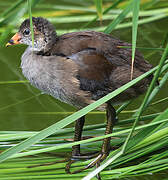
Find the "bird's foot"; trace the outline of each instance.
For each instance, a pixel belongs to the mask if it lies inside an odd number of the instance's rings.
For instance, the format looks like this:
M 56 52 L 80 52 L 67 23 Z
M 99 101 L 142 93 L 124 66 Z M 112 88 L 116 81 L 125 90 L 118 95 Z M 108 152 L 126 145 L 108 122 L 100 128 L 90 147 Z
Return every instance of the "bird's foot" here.
M 89 157 L 86 155 L 80 156 L 75 156 L 70 159 L 66 165 L 65 169 L 66 173 L 70 174 L 74 174 L 79 173 L 83 171 L 93 167 L 95 166 L 96 168 L 100 166 L 100 163 L 104 160 L 105 160 L 108 155 L 108 153 L 101 153 L 103 152 L 99 153 L 98 155 L 98 153 L 90 155 Z M 93 161 L 86 166 L 80 169 L 73 171 L 69 170 L 71 169 L 71 165 L 77 161 L 77 160 L 81 159 L 88 159 L 93 158 L 96 157 Z M 99 174 L 98 173 L 97 178 L 99 180 L 101 180 L 101 178 Z M 78 159 L 76 158 L 78 157 Z
M 83 160 L 88 160 L 93 158 L 97 156 L 98 154 L 98 152 L 92 152 L 94 153 L 82 154 L 72 155 L 69 159 L 65 167 L 65 169 L 66 173 L 71 174 L 73 174 L 81 172 L 86 169 L 85 168 L 85 167 L 78 170 L 72 171 L 70 171 L 71 167 L 72 164 L 78 161 Z
M 97 167 L 99 167 L 101 162 L 105 160 L 107 158 L 108 154 L 109 153 L 103 153 L 101 152 L 93 161 L 86 166 L 86 169 L 96 166 Z
M 104 153 L 102 152 L 97 155 L 97 153 L 95 154 L 90 155 L 90 159 L 91 158 L 97 157 L 95 159 L 86 166 L 80 169 L 73 171 L 69 170 L 71 169 L 71 165 L 77 161 L 77 160 L 81 159 L 89 159 L 87 155 L 80 156 L 75 156 L 70 159 L 66 165 L 65 169 L 66 173 L 70 174 L 74 174 L 79 173 L 83 171 L 93 167 L 95 166 L 97 169 L 100 165 L 100 163 L 106 159 L 108 155 L 108 153 Z M 101 180 L 100 174 L 96 174 L 98 175 L 96 176 L 98 180 Z M 78 157 L 78 159 L 76 158 Z

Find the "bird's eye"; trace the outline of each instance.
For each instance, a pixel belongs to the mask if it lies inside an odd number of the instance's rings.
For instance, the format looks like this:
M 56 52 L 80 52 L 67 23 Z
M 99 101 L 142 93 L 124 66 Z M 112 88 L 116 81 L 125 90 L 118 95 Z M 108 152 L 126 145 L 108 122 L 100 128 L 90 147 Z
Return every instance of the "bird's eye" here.
M 29 29 L 25 29 L 23 33 L 25 35 L 29 35 L 30 34 L 30 30 Z

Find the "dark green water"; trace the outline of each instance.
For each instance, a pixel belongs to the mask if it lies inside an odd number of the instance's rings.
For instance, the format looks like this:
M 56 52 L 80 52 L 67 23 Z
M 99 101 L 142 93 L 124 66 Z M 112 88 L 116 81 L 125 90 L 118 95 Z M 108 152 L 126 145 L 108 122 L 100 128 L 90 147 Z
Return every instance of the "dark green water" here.
M 20 58 L 26 47 L 27 46 L 15 46 L 7 48 L 0 47 L 0 89 L 0 131 L 21 130 L 28 130 L 30 131 L 43 129 L 67 116 L 65 112 L 70 113 L 76 110 L 72 107 L 56 100 L 50 96 L 43 94 L 38 94 L 41 92 L 33 87 L 28 83 L 5 84 L 1 82 L 14 81 L 25 80 L 21 72 L 20 65 Z M 168 18 L 166 18 L 161 20 L 139 26 L 138 33 L 137 46 L 144 47 L 161 47 L 167 31 L 167 26 Z M 142 52 L 147 60 L 154 65 L 157 65 L 161 57 L 162 53 L 161 51 L 154 51 L 144 50 L 140 52 Z M 127 28 L 125 29 L 117 30 L 112 33 L 112 35 L 116 36 L 125 41 L 131 42 L 131 28 Z M 145 113 L 155 113 L 160 112 L 167 108 L 168 104 L 167 100 L 154 106 L 150 106 Z M 87 125 L 88 124 L 100 123 L 104 122 L 105 118 L 104 114 L 100 115 L 88 115 Z M 168 84 L 166 84 L 161 90 L 157 96 L 154 101 L 161 99 L 166 98 L 168 93 Z M 135 179 L 150 179 L 157 180 L 160 178 L 165 178 L 168 176 L 164 173 L 161 173 L 154 176 L 149 175 L 149 176 L 134 178 Z M 132 110 L 136 109 L 143 99 L 144 96 L 141 96 L 128 107 L 127 110 Z M 131 113 L 121 113 L 119 120 L 129 117 Z M 56 24 L 57 30 L 58 28 L 58 24 Z M 11 38 L 12 34 L 9 35 Z
M 19 84 L 0 84 L 0 124 L 1 122 L 0 130 L 39 130 L 44 128 L 58 121 L 68 114 L 60 114 L 60 112 L 71 112 L 76 110 L 74 108 L 60 102 L 56 100 L 50 96 L 43 94 L 36 96 L 40 91 L 31 86 L 29 83 L 23 83 Z M 1 64 L 0 69 L 0 82 L 12 81 L 25 80 L 21 72 L 20 63 L 20 58 L 26 47 L 27 46 L 13 46 L 8 48 L 4 47 L 0 47 L 0 60 Z M 159 21 L 139 26 L 138 37 L 137 44 L 141 47 L 161 47 L 165 36 L 165 25 L 168 19 L 164 19 Z M 147 60 L 151 62 L 154 66 L 157 65 L 160 59 L 162 52 L 156 51 L 147 50 L 143 50 L 142 52 Z M 112 34 L 116 36 L 125 41 L 131 42 L 131 28 L 119 30 L 113 32 Z M 167 108 L 168 102 L 164 101 L 157 105 L 152 106 L 148 109 L 146 113 L 154 113 L 162 111 Z M 102 123 L 104 120 L 104 115 L 89 115 L 87 123 Z M 157 96 L 154 101 L 167 97 L 168 88 L 166 84 Z M 134 102 L 126 109 L 131 110 L 136 108 L 143 99 L 143 95 L 137 99 L 135 104 Z M 129 116 L 129 114 L 125 113 L 121 113 L 121 119 Z M 59 114 L 53 114 L 57 112 Z

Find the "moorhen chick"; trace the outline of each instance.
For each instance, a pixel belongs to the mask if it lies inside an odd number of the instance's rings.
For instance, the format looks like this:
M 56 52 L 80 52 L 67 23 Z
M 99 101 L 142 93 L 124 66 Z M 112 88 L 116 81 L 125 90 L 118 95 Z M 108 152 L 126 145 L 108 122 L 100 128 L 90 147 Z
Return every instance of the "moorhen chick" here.
M 34 47 L 32 47 L 32 42 L 29 19 L 26 19 L 21 25 L 19 30 L 8 43 L 7 46 L 17 44 L 26 44 L 28 46 L 21 58 L 21 66 L 23 74 L 30 82 L 34 86 L 46 93 L 66 103 L 74 106 L 80 109 L 99 99 L 130 81 L 131 73 L 131 48 L 120 48 L 120 46 L 130 46 L 132 45 L 104 33 L 92 31 L 85 31 L 69 33 L 57 36 L 54 26 L 47 20 L 41 17 L 32 17 L 34 32 Z M 151 80 L 151 76 L 144 79 L 109 101 L 106 104 L 107 124 L 105 134 L 112 133 L 112 130 L 115 123 L 115 110 L 112 105 L 126 101 L 136 97 L 144 92 L 147 88 Z M 136 50 L 134 66 L 133 79 L 152 69 L 152 65 L 145 61 L 142 55 Z M 110 149 L 110 138 L 105 138 L 103 142 L 101 151 L 94 161 L 85 168 L 84 169 L 97 165 L 108 156 Z M 85 117 L 83 117 L 76 121 L 75 130 L 74 141 L 79 141 L 81 138 Z M 70 166 L 74 159 L 82 158 L 80 152 L 80 145 L 76 145 L 72 147 L 72 159 L 67 163 L 66 170 L 70 174 Z

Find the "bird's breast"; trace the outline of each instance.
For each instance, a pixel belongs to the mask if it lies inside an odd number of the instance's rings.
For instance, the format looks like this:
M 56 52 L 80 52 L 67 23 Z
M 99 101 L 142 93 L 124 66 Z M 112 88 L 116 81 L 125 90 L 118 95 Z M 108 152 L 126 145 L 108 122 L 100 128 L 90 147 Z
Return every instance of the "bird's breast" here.
M 61 75 L 63 72 L 62 73 L 60 68 L 57 69 L 57 65 L 52 66 L 52 63 L 49 63 L 42 58 L 42 56 L 39 56 L 32 52 L 27 49 L 23 55 L 22 54 L 21 62 L 21 66 L 23 75 L 29 80 L 31 84 L 45 93 L 49 94 L 60 100 L 64 102 L 67 102 L 65 94 L 65 89 L 62 82 L 61 81 Z

